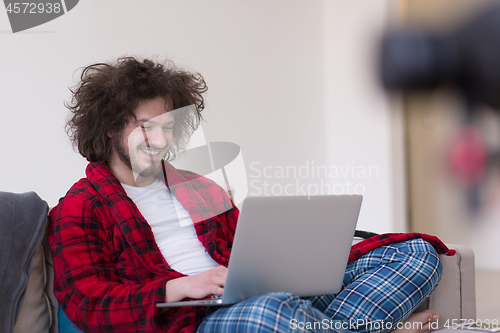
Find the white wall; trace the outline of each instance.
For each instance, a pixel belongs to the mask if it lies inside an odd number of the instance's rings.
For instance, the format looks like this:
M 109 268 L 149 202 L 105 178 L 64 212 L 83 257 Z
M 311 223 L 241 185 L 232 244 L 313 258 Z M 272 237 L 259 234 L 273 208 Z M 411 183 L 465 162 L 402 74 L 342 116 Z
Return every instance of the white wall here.
M 6 13 L 0 9 L 0 107 L 3 125 L 0 134 L 0 190 L 18 192 L 34 190 L 52 206 L 83 173 L 87 162 L 73 151 L 64 131 L 64 124 L 67 112 L 62 103 L 71 97 L 67 87 L 75 84 L 74 70 L 91 63 L 110 60 L 123 55 L 166 57 L 205 76 L 209 86 L 204 131 L 209 141 L 231 141 L 240 146 L 244 155 L 251 195 L 264 194 L 264 181 L 268 182 L 267 192 L 276 194 L 286 188 L 298 195 L 309 184 L 327 183 L 338 192 L 352 184 L 349 192 L 364 189 L 365 199 L 358 227 L 379 232 L 393 231 L 395 227 L 393 184 L 389 108 L 376 84 L 372 66 L 373 48 L 386 16 L 386 1 L 314 1 L 292 0 L 224 1 L 220 0 L 164 1 L 84 0 L 64 16 L 28 31 L 11 34 Z M 301 178 L 277 174 L 279 170 L 290 166 L 310 173 Z M 313 166 L 346 173 L 319 177 L 312 175 Z M 261 174 L 266 166 L 272 177 Z M 323 186 L 323 194 L 329 191 L 327 186 Z M 364 168 L 365 178 L 359 175 Z
M 394 137 L 393 132 L 402 127 L 401 119 L 391 119 L 391 108 L 385 95 L 380 87 L 377 74 L 378 44 L 387 20 L 388 11 L 394 7 L 394 2 L 378 1 L 325 1 L 324 21 L 325 25 L 325 90 L 326 100 L 325 117 L 328 164 L 342 166 L 346 172 L 332 182 L 343 184 L 346 189 L 350 183 L 356 190 L 364 190 L 364 201 L 358 224 L 358 229 L 373 230 L 378 232 L 397 231 L 406 231 L 406 219 L 403 207 L 393 205 L 404 205 L 404 187 L 399 186 L 404 182 L 404 174 L 399 174 L 402 164 L 403 157 L 400 150 L 396 151 L 392 139 L 400 141 L 401 137 Z

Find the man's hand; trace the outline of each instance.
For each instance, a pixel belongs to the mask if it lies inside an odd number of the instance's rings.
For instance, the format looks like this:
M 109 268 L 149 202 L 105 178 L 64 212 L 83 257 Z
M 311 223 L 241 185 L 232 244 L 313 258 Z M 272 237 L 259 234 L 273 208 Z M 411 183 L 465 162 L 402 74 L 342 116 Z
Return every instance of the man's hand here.
M 201 273 L 186 277 L 179 278 L 168 281 L 166 285 L 166 302 L 174 302 L 179 301 L 187 297 L 198 299 L 213 295 L 220 295 L 222 294 L 227 274 L 227 268 L 223 266 L 219 266 Z

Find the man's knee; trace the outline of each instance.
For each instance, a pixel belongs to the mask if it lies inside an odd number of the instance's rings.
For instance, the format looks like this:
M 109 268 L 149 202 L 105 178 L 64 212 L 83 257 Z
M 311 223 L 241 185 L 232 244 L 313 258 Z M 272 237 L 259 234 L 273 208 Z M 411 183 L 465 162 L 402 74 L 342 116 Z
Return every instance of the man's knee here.
M 421 275 L 428 278 L 432 286 L 432 290 L 436 287 L 440 280 L 442 275 L 442 269 L 443 271 L 441 260 L 434 247 L 426 241 L 422 239 L 414 239 L 407 242 L 405 253 L 410 257 L 409 261 L 411 266 L 418 270 Z

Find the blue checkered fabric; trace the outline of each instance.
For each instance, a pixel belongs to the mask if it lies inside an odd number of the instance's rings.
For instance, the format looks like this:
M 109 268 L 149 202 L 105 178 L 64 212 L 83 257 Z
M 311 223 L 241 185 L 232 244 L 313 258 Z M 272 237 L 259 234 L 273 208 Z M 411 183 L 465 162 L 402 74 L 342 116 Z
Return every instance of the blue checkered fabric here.
M 386 332 L 396 328 L 396 324 L 406 319 L 429 295 L 436 287 L 441 277 L 442 267 L 439 257 L 433 247 L 421 238 L 379 247 L 367 253 L 357 260 L 348 264 L 342 289 L 338 294 L 317 296 L 304 299 L 288 293 L 274 293 L 258 296 L 233 305 L 220 308 L 208 314 L 198 328 L 198 332 L 352 332 Z

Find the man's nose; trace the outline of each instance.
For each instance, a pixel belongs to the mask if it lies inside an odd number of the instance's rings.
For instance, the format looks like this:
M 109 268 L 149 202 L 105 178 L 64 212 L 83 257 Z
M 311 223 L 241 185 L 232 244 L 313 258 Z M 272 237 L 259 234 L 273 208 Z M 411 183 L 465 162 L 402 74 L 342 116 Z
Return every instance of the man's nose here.
M 147 132 L 146 133 L 146 142 L 149 146 L 157 148 L 164 148 L 167 144 L 167 140 L 162 129 L 160 127 L 156 127 L 151 130 Z

